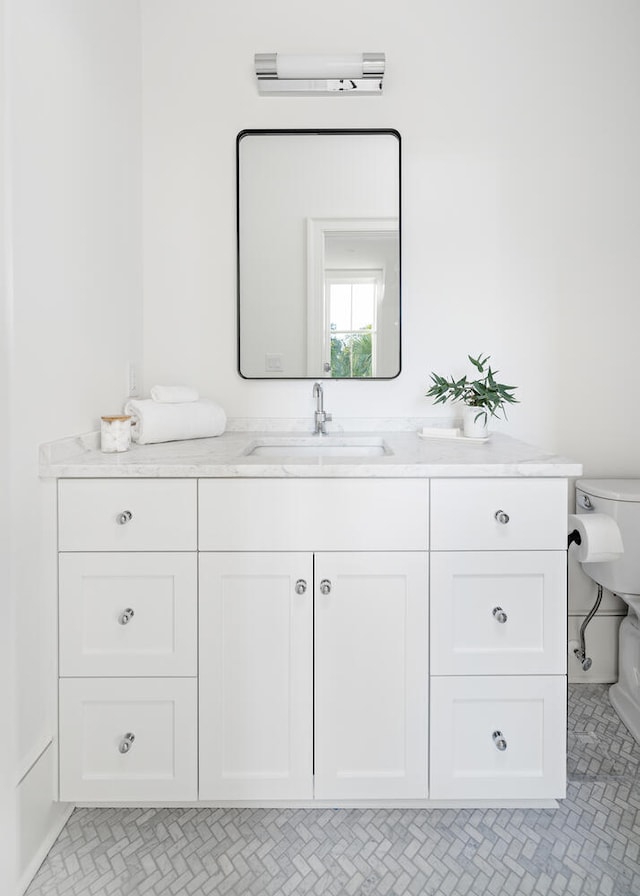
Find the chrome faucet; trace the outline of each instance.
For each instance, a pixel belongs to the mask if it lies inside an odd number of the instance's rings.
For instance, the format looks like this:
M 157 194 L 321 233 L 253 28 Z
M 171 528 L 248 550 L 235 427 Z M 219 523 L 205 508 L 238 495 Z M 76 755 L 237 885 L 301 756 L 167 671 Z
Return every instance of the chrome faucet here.
M 323 388 L 321 384 L 316 382 L 313 387 L 313 397 L 316 401 L 316 409 L 314 415 L 314 434 L 326 434 L 326 422 L 332 421 L 332 415 L 325 412 L 323 401 Z

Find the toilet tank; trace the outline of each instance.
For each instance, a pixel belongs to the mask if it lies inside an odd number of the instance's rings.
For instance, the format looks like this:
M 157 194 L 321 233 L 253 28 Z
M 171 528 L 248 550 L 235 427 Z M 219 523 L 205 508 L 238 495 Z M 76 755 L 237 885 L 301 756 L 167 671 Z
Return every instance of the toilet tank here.
M 624 552 L 621 558 L 608 562 L 583 564 L 584 571 L 597 582 L 612 592 L 619 594 L 640 594 L 640 479 L 584 479 L 576 482 L 576 513 L 597 512 L 607 514 L 616 521 L 621 532 Z

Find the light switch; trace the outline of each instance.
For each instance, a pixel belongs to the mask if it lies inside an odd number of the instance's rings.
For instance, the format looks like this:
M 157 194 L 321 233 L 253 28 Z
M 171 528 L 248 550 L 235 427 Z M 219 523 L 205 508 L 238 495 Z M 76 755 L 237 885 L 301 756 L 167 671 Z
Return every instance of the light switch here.
M 265 358 L 265 369 L 268 371 L 283 371 L 283 355 L 279 353 L 266 353 Z

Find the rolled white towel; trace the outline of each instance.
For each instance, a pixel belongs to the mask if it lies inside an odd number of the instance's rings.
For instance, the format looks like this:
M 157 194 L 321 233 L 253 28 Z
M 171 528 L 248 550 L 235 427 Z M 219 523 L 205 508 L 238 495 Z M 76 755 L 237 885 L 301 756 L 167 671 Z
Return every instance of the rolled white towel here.
M 125 413 L 132 416 L 132 440 L 140 444 L 145 444 L 210 437 L 222 434 L 226 426 L 226 415 L 223 409 L 213 401 L 202 399 L 196 401 L 177 403 L 164 403 L 148 399 L 131 399 L 125 403 Z
M 151 388 L 150 393 L 152 399 L 157 402 L 172 403 L 193 402 L 199 400 L 199 394 L 197 390 L 193 388 L 185 386 L 168 386 L 156 385 Z

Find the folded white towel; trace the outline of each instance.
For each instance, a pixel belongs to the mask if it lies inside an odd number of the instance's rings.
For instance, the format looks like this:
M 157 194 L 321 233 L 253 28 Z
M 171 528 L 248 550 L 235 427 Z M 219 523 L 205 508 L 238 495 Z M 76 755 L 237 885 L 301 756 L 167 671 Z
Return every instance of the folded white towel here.
M 151 388 L 150 393 L 152 399 L 157 402 L 170 403 L 193 402 L 199 400 L 199 394 L 197 390 L 193 388 L 185 386 L 168 386 L 156 385 Z
M 226 426 L 226 415 L 223 409 L 213 401 L 202 399 L 196 401 L 177 403 L 164 403 L 148 399 L 131 399 L 125 403 L 125 413 L 132 416 L 132 441 L 142 444 L 210 437 L 222 434 Z

